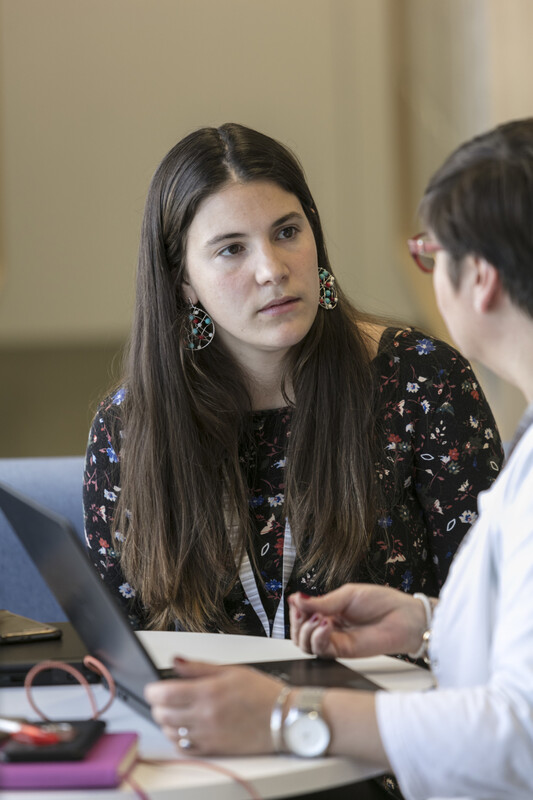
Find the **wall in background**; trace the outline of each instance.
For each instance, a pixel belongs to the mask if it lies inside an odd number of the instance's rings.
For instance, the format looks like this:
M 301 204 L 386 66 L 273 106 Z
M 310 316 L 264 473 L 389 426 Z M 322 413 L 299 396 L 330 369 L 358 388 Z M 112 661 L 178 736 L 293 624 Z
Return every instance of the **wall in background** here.
M 0 374 L 2 378 L 2 389 L 0 393 L 1 443 L 0 456 L 18 457 L 23 456 L 73 455 L 84 454 L 90 424 L 98 403 L 120 374 L 120 345 L 88 344 L 83 345 L 5 346 L 0 349 Z
M 255 127 L 289 144 L 301 158 L 323 218 L 332 262 L 349 295 L 362 307 L 422 325 L 444 337 L 429 282 L 415 272 L 405 252 L 405 237 L 416 231 L 416 205 L 428 176 L 459 141 L 504 119 L 532 111 L 531 58 L 528 34 L 533 28 L 533 5 L 526 0 L 401 0 L 202 0 L 0 0 L 0 415 L 9 431 L 0 435 L 0 456 L 81 453 L 97 399 L 116 376 L 111 364 L 126 340 L 131 316 L 137 244 L 142 210 L 149 180 L 160 158 L 177 140 L 195 127 L 233 120 Z M 505 436 L 509 435 L 524 404 L 489 374 L 481 376 Z
M 377 298 L 365 264 L 369 240 L 374 242 L 372 260 L 391 261 L 390 237 L 373 237 L 373 230 L 389 229 L 394 200 L 390 195 L 390 175 L 393 170 L 394 110 L 389 102 L 391 65 L 391 3 L 311 0 L 269 0 L 269 4 L 247 0 L 159 0 L 153 3 L 136 0 L 2 0 L 2 187 L 4 203 L 4 253 L 7 279 L 0 317 L 0 336 L 4 342 L 106 341 L 126 335 L 131 315 L 135 262 L 141 215 L 149 180 L 159 160 L 176 141 L 194 128 L 233 120 L 255 127 L 287 143 L 300 155 L 322 212 L 337 269 L 348 278 L 356 295 L 403 313 L 409 308 L 400 276 L 393 277 Z
M 404 173 L 405 197 L 416 203 L 430 174 L 460 142 L 501 122 L 533 114 L 533 83 L 528 79 L 533 70 L 533 53 L 530 33 L 533 28 L 533 4 L 528 0 L 450 0 L 446 3 L 408 0 L 402 3 L 404 26 L 402 84 L 399 88 L 400 116 L 407 130 L 404 140 L 405 166 Z M 526 404 L 521 393 L 478 364 L 473 364 L 491 404 L 504 439 L 510 439 Z M 431 330 L 449 340 L 437 310 L 430 284 L 411 272 L 404 274 L 416 298 L 415 308 L 427 310 L 425 318 Z

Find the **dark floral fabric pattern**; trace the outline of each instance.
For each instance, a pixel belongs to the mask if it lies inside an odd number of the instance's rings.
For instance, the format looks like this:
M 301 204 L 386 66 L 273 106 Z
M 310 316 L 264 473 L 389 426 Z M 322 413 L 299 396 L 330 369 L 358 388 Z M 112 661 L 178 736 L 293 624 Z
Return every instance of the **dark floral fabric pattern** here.
M 400 330 L 389 328 L 383 333 L 374 363 L 380 396 L 378 459 L 375 468 L 383 502 L 377 511 L 374 537 L 366 561 L 354 568 L 353 580 L 386 584 L 411 593 L 421 591 L 437 597 L 458 546 L 477 515 L 477 495 L 495 480 L 504 458 L 494 419 L 469 363 L 449 345 L 410 329 Z M 255 530 L 255 558 L 260 574 L 257 585 L 271 628 L 282 592 L 282 568 L 285 527 L 284 504 L 284 474 L 287 439 L 290 434 L 291 409 L 285 408 L 253 414 L 253 439 L 241 447 L 241 459 L 250 489 L 249 502 Z M 84 499 L 87 548 L 93 564 L 127 612 L 134 627 L 143 628 L 147 622 L 134 588 L 124 580 L 114 543 L 122 533 L 112 531 L 114 509 L 120 490 L 120 406 L 124 396 L 121 390 L 101 404 L 89 434 L 84 480 Z M 266 635 L 240 583 L 236 584 L 225 603 L 226 611 L 243 634 Z M 312 572 L 302 574 L 297 558 L 284 595 L 300 590 L 312 595 L 325 591 Z

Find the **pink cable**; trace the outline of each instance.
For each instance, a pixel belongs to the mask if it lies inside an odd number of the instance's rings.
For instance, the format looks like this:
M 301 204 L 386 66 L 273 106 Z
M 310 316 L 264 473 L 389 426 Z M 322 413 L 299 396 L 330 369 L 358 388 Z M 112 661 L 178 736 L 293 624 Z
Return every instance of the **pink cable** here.
M 32 697 L 33 682 L 36 676 L 47 669 L 60 669 L 74 677 L 87 692 L 93 713 L 91 719 L 98 719 L 110 706 L 115 698 L 116 690 L 114 679 L 104 665 L 97 659 L 87 654 L 83 660 L 84 665 L 89 669 L 105 678 L 109 690 L 110 696 L 106 704 L 99 711 L 90 685 L 85 677 L 78 669 L 67 663 L 51 660 L 45 660 L 33 666 L 25 676 L 24 686 L 28 702 L 37 715 L 44 721 L 51 721 L 39 708 Z
M 162 766 L 172 764 L 195 766 L 202 768 L 206 768 L 222 774 L 228 777 L 235 782 L 242 786 L 253 800 L 262 800 L 261 796 L 256 790 L 251 783 L 228 768 L 200 759 L 185 759 L 181 758 L 173 759 L 147 759 L 141 758 L 137 763 L 156 766 Z M 145 794 L 143 790 L 132 778 L 128 777 L 127 780 L 142 800 L 148 800 L 148 795 Z

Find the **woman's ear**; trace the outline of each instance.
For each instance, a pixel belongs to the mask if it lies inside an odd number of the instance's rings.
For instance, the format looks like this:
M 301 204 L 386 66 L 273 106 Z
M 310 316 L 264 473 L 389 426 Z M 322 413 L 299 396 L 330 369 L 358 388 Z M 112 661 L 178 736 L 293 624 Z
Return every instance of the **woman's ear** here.
M 491 264 L 483 258 L 475 258 L 476 278 L 474 285 L 474 304 L 475 310 L 481 313 L 486 313 L 492 311 L 499 302 L 501 298 L 503 289 L 498 270 Z
M 181 285 L 181 292 L 183 300 L 187 303 L 190 303 L 194 305 L 198 305 L 198 297 L 188 280 L 184 279 Z

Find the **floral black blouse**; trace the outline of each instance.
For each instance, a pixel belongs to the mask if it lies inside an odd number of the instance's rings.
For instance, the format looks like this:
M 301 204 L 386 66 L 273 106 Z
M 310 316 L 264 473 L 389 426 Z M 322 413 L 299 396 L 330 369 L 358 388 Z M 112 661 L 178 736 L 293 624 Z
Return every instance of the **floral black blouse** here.
M 377 513 L 374 537 L 366 561 L 355 569 L 351 579 L 386 584 L 411 593 L 421 591 L 437 597 L 458 546 L 477 515 L 477 493 L 488 488 L 498 475 L 504 456 L 493 416 L 469 363 L 451 346 L 410 329 L 400 330 L 389 328 L 383 333 L 374 363 L 380 391 L 380 442 L 376 476 L 381 486 L 384 505 Z M 261 574 L 256 584 L 271 629 L 282 592 L 282 570 L 285 530 L 284 503 L 284 473 L 287 438 L 290 434 L 291 412 L 289 408 L 253 413 L 254 442 L 240 452 L 250 491 L 249 500 L 256 531 L 255 553 Z M 120 442 L 113 440 L 111 431 L 125 393 L 121 390 L 101 404 L 90 431 L 84 477 L 84 501 L 87 548 L 94 566 L 124 607 L 134 627 L 143 628 L 147 624 L 142 604 L 134 588 L 125 581 L 114 545 L 112 527 L 115 506 L 120 490 Z M 239 581 L 225 601 L 226 611 L 242 633 L 265 635 L 265 630 Z M 300 589 L 311 595 L 325 591 L 312 572 L 301 574 L 297 558 L 283 596 Z

